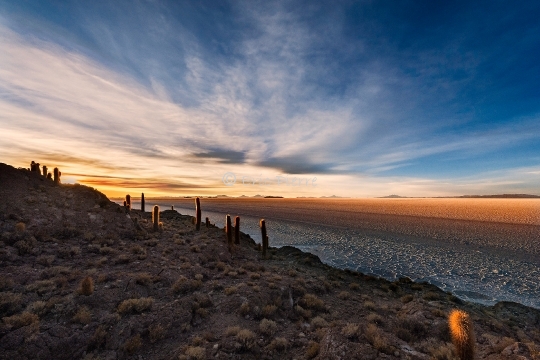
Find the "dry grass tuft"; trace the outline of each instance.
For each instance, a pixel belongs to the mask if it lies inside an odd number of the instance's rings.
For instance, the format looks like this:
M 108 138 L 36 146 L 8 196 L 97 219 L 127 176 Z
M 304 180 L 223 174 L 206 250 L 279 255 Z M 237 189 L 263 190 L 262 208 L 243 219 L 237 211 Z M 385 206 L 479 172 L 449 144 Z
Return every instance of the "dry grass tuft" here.
M 124 351 L 130 355 L 134 354 L 142 345 L 142 340 L 139 334 L 137 334 L 126 341 L 123 346 Z
M 256 334 L 250 330 L 248 329 L 241 329 L 236 335 L 236 340 L 241 344 L 244 349 L 248 350 L 252 348 L 255 343 L 256 338 Z
M 241 329 L 239 326 L 230 326 L 232 327 L 228 327 L 225 332 L 225 336 L 236 336 Z
M 279 352 L 283 352 L 284 351 L 288 348 L 289 344 L 289 343 L 286 338 L 280 337 L 276 337 L 278 338 L 273 339 L 271 343 L 270 344 L 270 348 Z
M 324 318 L 317 316 L 311 320 L 311 326 L 315 329 L 328 327 L 328 323 Z
M 259 330 L 260 330 L 262 334 L 269 335 L 273 335 L 276 331 L 277 330 L 277 326 L 276 322 L 267 319 L 263 319 L 260 323 L 259 326 Z
M 320 349 L 320 347 L 319 343 L 312 341 L 311 340 L 306 351 L 306 358 L 308 359 L 312 359 L 316 357 L 319 353 Z
M 347 323 L 347 325 L 343 327 L 341 332 L 342 334 L 343 335 L 348 338 L 351 339 L 357 338 L 359 334 L 359 325 L 357 324 L 351 323 Z
M 193 279 L 188 280 L 185 276 L 181 275 L 175 283 L 173 284 L 172 289 L 175 293 L 180 293 L 184 294 L 190 292 L 192 292 L 198 289 L 203 285 L 202 281 Z
M 322 311 L 326 310 L 325 309 L 325 305 L 323 300 L 319 299 L 316 295 L 310 294 L 305 294 L 299 303 L 304 307 L 310 309 Z
M 22 313 L 8 317 L 5 317 L 2 319 L 6 325 L 10 326 L 14 329 L 16 329 L 33 324 L 39 322 L 39 317 L 36 315 L 26 311 Z
M 232 286 L 225 288 L 224 291 L 227 296 L 231 295 L 236 293 L 238 289 L 236 286 Z
M 343 291 L 338 294 L 338 298 L 342 300 L 346 300 L 350 299 L 351 296 L 349 292 L 345 291 Z
M 83 306 L 84 307 L 80 307 L 76 314 L 73 316 L 72 321 L 80 323 L 84 325 L 85 325 L 91 322 L 92 317 L 91 313 L 87 307 Z
M 202 360 L 206 359 L 206 352 L 205 348 L 196 346 L 190 346 L 186 349 L 185 354 L 188 360 Z
M 148 328 L 150 341 L 152 343 L 154 343 L 164 338 L 166 333 L 166 329 L 160 324 L 153 324 Z
M 154 299 L 149 297 L 147 298 L 131 299 L 125 300 L 119 305 L 117 309 L 120 314 L 133 313 L 141 313 L 152 308 L 153 303 Z
M 274 305 L 267 305 L 263 307 L 262 312 L 263 317 L 264 317 L 268 318 L 273 316 L 276 312 L 278 308 Z

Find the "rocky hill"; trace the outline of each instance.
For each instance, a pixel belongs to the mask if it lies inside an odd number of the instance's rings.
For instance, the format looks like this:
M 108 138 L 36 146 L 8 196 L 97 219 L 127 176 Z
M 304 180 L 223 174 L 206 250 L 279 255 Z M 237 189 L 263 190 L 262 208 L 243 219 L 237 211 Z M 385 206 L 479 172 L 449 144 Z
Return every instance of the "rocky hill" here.
M 477 359 L 539 359 L 540 329 L 540 311 L 512 303 L 502 303 L 489 307 L 463 302 L 431 285 L 414 283 L 407 279 L 391 282 L 354 272 L 334 269 L 321 263 L 317 257 L 289 247 L 272 250 L 264 260 L 254 241 L 242 233 L 240 243 L 229 250 L 223 229 L 211 225 L 196 232 L 192 217 L 169 210 L 161 212 L 162 228 L 154 233 L 151 224 L 151 214 L 125 208 L 111 202 L 99 191 L 80 185 L 59 185 L 35 173 L 0 163 L 0 359 L 351 359 L 455 359 L 457 352 L 451 341 L 447 318 L 451 310 L 457 308 L 469 313 L 473 323 Z

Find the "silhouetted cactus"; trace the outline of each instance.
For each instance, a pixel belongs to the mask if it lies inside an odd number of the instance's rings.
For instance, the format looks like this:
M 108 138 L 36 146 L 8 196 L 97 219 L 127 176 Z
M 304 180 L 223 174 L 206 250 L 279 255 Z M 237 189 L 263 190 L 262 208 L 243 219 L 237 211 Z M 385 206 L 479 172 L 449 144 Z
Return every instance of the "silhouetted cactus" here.
M 232 229 L 231 218 L 229 214 L 227 214 L 226 217 L 226 229 L 227 241 L 229 248 L 229 250 L 232 246 Z
M 145 212 L 145 200 L 144 193 L 142 193 L 141 196 L 141 211 L 144 212 Z
M 199 231 L 201 226 L 201 211 L 200 200 L 198 196 L 195 200 L 196 210 L 196 230 Z
M 171 205 L 171 210 L 174 211 L 174 205 Z
M 47 174 L 47 179 L 52 180 L 52 174 L 50 173 Z
M 260 224 L 262 239 L 262 254 L 263 258 L 266 258 L 267 251 L 268 245 L 268 238 L 266 229 L 265 220 L 263 219 L 260 220 Z
M 208 228 L 210 226 L 210 222 L 208 217 L 206 217 L 206 227 Z
M 241 217 L 237 216 L 235 218 L 235 244 L 240 244 L 240 218 Z
M 43 165 L 43 177 L 47 178 L 48 176 L 48 170 L 47 166 Z
M 475 342 L 473 324 L 469 316 L 466 312 L 459 310 L 453 310 L 449 316 L 449 327 L 451 338 L 456 350 L 458 357 L 462 360 L 470 360 L 474 359 L 475 349 Z
M 56 184 L 60 184 L 60 181 L 61 173 L 57 167 L 55 167 L 54 170 L 54 183 Z
M 34 161 L 32 161 L 30 165 L 30 171 L 33 172 L 35 171 L 35 165 L 36 165 Z
M 131 197 L 128 193 L 126 196 L 126 207 L 127 211 L 130 211 L 131 209 Z
M 127 207 L 127 203 L 125 199 L 123 202 L 123 206 L 126 207 Z
M 153 226 L 154 231 L 158 231 L 159 229 L 159 206 L 157 205 L 156 204 L 153 208 L 152 216 Z

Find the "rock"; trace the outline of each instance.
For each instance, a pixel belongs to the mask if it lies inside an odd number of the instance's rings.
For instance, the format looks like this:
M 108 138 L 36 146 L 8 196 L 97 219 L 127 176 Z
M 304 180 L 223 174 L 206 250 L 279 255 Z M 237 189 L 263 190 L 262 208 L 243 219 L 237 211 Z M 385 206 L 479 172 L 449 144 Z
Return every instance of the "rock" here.
M 525 358 L 530 358 L 531 354 L 529 348 L 523 343 L 519 342 L 515 342 L 515 343 L 508 346 L 500 353 L 503 355 L 519 355 L 527 357 Z

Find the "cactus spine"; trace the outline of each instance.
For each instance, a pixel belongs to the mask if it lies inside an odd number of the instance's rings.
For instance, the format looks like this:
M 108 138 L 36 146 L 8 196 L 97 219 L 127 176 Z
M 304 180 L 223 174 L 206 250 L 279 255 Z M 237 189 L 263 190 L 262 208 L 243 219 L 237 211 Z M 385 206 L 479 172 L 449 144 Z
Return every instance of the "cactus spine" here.
M 241 217 L 237 216 L 235 218 L 235 244 L 240 244 L 240 218 Z
M 229 248 L 230 249 L 231 249 L 232 243 L 232 228 L 231 219 L 230 215 L 227 214 L 226 217 L 226 229 L 227 241 Z
M 54 183 L 56 184 L 60 184 L 60 178 L 61 174 L 58 168 L 56 166 L 54 169 Z
M 158 231 L 159 229 L 159 222 L 160 224 L 159 217 L 159 206 L 157 205 L 156 204 L 153 208 L 152 216 L 153 226 L 154 231 Z
M 128 193 L 126 196 L 126 206 L 128 213 L 131 209 L 131 197 Z
M 145 202 L 144 193 L 142 193 L 141 196 L 141 211 L 144 212 L 145 212 Z
M 201 213 L 200 200 L 198 196 L 195 200 L 196 210 L 196 230 L 199 231 L 201 227 Z
M 268 245 L 268 238 L 266 229 L 265 220 L 263 219 L 260 220 L 260 224 L 262 239 L 262 254 L 263 258 L 266 258 Z
M 458 357 L 462 360 L 473 360 L 475 352 L 475 341 L 473 328 L 473 324 L 469 316 L 466 312 L 459 310 L 453 310 L 449 316 L 449 327 L 451 338 L 456 350 Z

